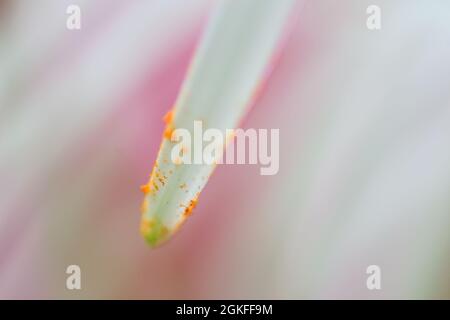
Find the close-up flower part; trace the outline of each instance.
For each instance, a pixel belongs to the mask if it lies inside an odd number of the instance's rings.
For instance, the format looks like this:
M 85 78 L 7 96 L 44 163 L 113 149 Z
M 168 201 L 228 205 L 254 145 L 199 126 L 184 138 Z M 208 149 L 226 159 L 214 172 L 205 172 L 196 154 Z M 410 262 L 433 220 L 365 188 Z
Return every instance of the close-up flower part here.
M 164 117 L 165 127 L 162 144 L 148 184 L 144 188 L 145 198 L 142 207 L 141 233 L 151 246 L 159 245 L 171 237 L 185 221 L 197 203 L 199 194 L 205 186 L 216 164 L 189 165 L 171 158 L 174 143 L 172 138 L 174 130 L 182 128 L 194 133 L 194 121 L 200 121 L 205 127 L 219 129 L 236 128 L 252 100 L 252 95 L 266 74 L 282 33 L 286 31 L 286 23 L 295 1 L 289 0 L 271 1 L 247 0 L 242 2 L 234 1 L 223 1 L 213 16 L 196 51 L 188 74 L 182 86 L 180 94 L 174 107 Z M 190 152 L 191 145 L 187 145 L 185 152 Z

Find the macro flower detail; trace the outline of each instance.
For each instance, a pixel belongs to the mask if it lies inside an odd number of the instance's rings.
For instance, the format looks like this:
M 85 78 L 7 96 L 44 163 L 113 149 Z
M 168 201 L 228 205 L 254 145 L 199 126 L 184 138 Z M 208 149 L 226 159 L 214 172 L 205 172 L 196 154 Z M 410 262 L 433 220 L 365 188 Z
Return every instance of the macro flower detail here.
M 196 205 L 200 193 L 205 186 L 216 165 L 216 163 L 189 165 L 171 157 L 174 142 L 172 138 L 175 129 L 183 128 L 191 132 L 196 132 L 191 123 L 200 120 L 202 125 L 208 128 L 236 128 L 254 98 L 254 91 L 260 90 L 261 82 L 267 74 L 270 62 L 276 49 L 280 44 L 279 40 L 286 27 L 292 7 L 295 1 L 289 0 L 271 1 L 247 0 L 242 2 L 232 1 L 222 1 L 210 22 L 193 58 L 191 67 L 185 79 L 175 107 L 163 117 L 166 124 L 159 153 L 148 184 L 144 187 L 145 197 L 142 207 L 141 233 L 151 246 L 156 246 L 166 241 L 181 227 Z M 187 146 L 181 152 L 190 152 L 191 146 Z M 181 184 L 186 186 L 183 190 L 177 187 Z

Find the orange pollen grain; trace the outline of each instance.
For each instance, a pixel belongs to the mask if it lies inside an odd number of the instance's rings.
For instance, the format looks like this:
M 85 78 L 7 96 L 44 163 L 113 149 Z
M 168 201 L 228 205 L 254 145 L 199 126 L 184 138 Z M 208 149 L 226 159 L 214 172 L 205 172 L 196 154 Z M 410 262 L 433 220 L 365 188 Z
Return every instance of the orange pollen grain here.
M 165 127 L 167 128 L 164 131 L 164 135 L 163 133 L 165 139 L 171 140 L 172 134 L 174 130 L 171 124 L 169 124 Z
M 173 118 L 173 110 L 169 110 L 164 116 L 163 119 L 164 123 L 168 124 L 172 122 Z
M 150 191 L 150 187 L 147 183 L 146 185 L 142 185 L 140 188 L 140 189 L 144 194 L 148 194 Z
M 193 210 L 197 204 L 198 200 L 198 195 L 196 195 L 196 197 L 190 201 L 188 206 L 185 209 L 183 213 L 184 217 L 187 217 L 191 215 Z

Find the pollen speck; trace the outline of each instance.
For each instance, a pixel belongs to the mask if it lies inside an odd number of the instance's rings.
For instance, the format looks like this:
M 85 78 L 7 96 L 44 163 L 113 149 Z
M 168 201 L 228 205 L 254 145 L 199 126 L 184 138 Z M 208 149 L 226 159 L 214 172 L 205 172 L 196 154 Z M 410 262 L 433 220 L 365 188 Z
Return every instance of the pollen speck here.
M 146 185 L 142 185 L 140 188 L 140 189 L 144 194 L 148 194 L 150 191 L 150 187 L 147 183 Z
M 164 123 L 168 124 L 172 122 L 173 118 L 173 110 L 169 110 L 164 116 L 163 119 Z
M 198 200 L 198 192 L 195 197 L 189 202 L 188 206 L 186 206 L 184 211 L 183 214 L 184 217 L 187 217 L 191 215 L 193 210 L 197 204 Z
M 173 118 L 173 110 L 169 110 L 163 118 L 164 123 L 166 123 L 166 127 L 163 136 L 167 139 L 171 140 L 171 137 L 174 130 L 172 122 Z
M 174 130 L 171 124 L 168 124 L 166 127 L 166 128 L 163 135 L 164 135 L 165 138 L 171 140 L 172 134 Z

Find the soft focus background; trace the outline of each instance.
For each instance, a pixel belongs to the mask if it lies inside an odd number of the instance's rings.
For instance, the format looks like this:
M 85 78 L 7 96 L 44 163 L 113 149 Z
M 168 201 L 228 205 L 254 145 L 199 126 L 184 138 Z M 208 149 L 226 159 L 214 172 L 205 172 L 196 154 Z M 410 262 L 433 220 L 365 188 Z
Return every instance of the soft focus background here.
M 163 247 L 151 250 L 139 235 L 140 185 L 146 182 L 157 153 L 163 129 L 162 117 L 174 102 L 193 52 L 216 1 L 212 0 L 38 0 L 4 0 L 0 2 L 0 298 L 119 298 L 154 299 L 191 298 L 450 298 L 450 28 L 450 2 L 443 0 L 371 0 L 306 0 L 300 12 L 293 12 L 294 27 L 269 79 L 244 123 L 243 128 L 280 128 L 280 170 L 277 176 L 259 176 L 259 166 L 219 166 L 202 194 L 196 210 L 179 234 Z M 67 265 L 78 264 L 82 271 L 82 291 L 68 291 L 65 286 Z M 382 291 L 369 291 L 366 287 L 366 266 L 378 264 L 382 271 Z M 82 30 L 66 30 L 67 5 L 79 4 L 82 11 Z M 382 30 L 368 31 L 366 8 L 373 3 L 382 8 Z

